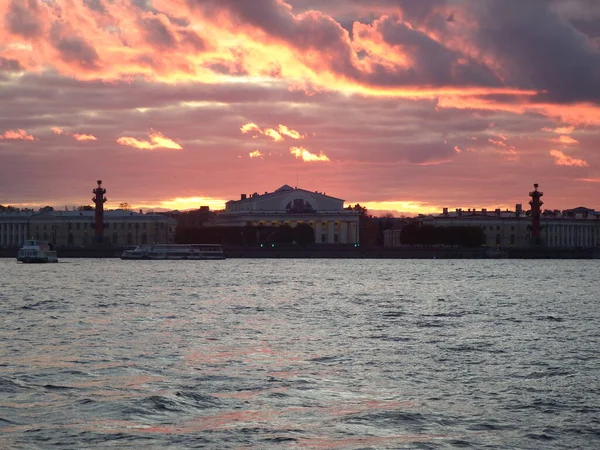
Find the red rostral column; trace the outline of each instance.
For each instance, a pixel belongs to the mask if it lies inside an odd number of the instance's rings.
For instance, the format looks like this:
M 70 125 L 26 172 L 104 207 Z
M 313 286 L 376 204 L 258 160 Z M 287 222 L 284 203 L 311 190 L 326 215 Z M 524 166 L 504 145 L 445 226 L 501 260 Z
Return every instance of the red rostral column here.
M 102 188 L 102 180 L 97 180 L 98 187 L 92 191 L 96 196 L 92 200 L 95 204 L 95 238 L 98 243 L 102 242 L 103 236 L 104 222 L 103 218 L 104 214 L 103 204 L 108 200 L 104 195 L 106 193 L 106 189 Z
M 541 224 L 540 220 L 541 216 L 541 207 L 544 203 L 540 200 L 544 193 L 538 191 L 538 185 L 536 182 L 534 185 L 534 191 L 530 192 L 529 195 L 532 199 L 529 203 L 531 206 L 531 217 L 532 221 L 531 226 L 532 235 L 531 236 L 533 245 L 539 245 L 541 242 Z

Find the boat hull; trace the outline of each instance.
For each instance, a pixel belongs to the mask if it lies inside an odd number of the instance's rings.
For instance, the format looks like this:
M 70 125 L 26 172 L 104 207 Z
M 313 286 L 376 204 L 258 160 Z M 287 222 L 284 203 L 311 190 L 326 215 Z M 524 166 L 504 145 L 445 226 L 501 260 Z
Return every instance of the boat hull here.
M 124 251 L 120 258 L 123 260 L 224 260 L 226 257 L 220 245 L 214 244 L 198 245 L 192 244 L 188 245 L 180 244 L 156 244 L 158 245 L 140 246 Z
M 227 258 L 224 256 L 212 256 L 192 255 L 190 256 L 121 256 L 120 259 L 125 260 L 223 260 Z
M 17 258 L 17 261 L 24 263 L 32 264 L 51 263 L 56 263 L 59 261 L 55 258 L 41 257 L 26 257 L 22 258 Z

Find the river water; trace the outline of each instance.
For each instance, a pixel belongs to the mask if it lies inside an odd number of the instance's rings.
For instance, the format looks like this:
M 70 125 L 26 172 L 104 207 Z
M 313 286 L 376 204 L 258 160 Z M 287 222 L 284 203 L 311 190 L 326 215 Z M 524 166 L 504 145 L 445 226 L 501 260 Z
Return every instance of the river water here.
M 189 448 L 430 449 L 596 449 L 600 448 L 600 319 L 599 260 L 326 260 L 124 261 L 108 259 L 63 259 L 59 264 L 25 265 L 3 258 L 0 263 L 0 449 L 185 449 Z

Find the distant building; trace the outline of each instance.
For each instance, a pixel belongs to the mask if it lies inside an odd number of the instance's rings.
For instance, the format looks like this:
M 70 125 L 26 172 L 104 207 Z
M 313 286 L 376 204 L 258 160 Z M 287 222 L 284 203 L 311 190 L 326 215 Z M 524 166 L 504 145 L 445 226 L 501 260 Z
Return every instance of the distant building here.
M 95 211 L 44 211 L 40 212 L 26 211 L 10 211 L 0 212 L 0 246 L 19 246 L 27 239 L 37 239 L 47 241 L 57 246 L 77 247 L 91 245 L 94 241 L 94 233 Z M 109 210 L 104 212 L 104 240 L 115 246 L 138 245 L 148 243 L 173 243 L 177 221 L 164 215 L 151 213 L 145 214 L 124 210 Z
M 344 209 L 344 200 L 329 196 L 320 192 L 313 192 L 284 185 L 272 193 L 266 192 L 262 194 L 255 193 L 248 195 L 242 194 L 239 200 L 227 201 L 225 210 L 217 215 L 216 224 L 220 226 L 263 226 L 276 227 L 286 224 L 294 227 L 301 223 L 309 224 L 314 230 L 316 243 L 323 244 L 354 244 L 359 242 L 359 212 L 352 210 Z
M 423 225 L 442 226 L 472 226 L 481 227 L 484 232 L 487 247 L 528 247 L 532 245 L 531 223 L 533 219 L 523 211 L 519 203 L 513 211 L 502 211 L 498 209 L 493 211 L 470 209 L 466 210 L 458 209 L 449 213 L 448 208 L 444 208 L 442 214 L 424 216 L 418 219 Z M 540 216 L 542 246 L 554 248 L 586 248 L 600 246 L 600 212 L 587 208 L 580 207 L 563 211 L 544 211 Z M 403 245 L 400 238 L 401 229 L 384 231 L 384 241 L 386 246 L 395 247 Z

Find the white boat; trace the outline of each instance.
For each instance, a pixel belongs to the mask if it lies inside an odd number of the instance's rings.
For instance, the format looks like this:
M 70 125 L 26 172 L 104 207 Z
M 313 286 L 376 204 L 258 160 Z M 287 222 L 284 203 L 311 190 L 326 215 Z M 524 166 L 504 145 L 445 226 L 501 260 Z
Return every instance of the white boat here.
M 156 244 L 152 245 L 144 245 L 125 250 L 121 255 L 121 259 L 126 260 L 221 260 L 226 258 L 221 245 L 217 244 Z
M 42 242 L 37 240 L 27 240 L 18 251 L 17 260 L 24 263 L 54 263 L 58 262 L 57 254 L 52 245 L 46 242 Z

